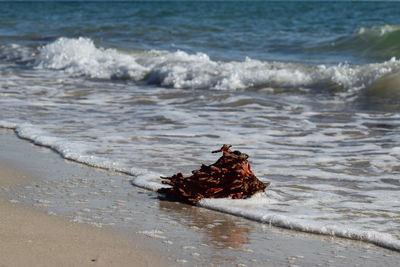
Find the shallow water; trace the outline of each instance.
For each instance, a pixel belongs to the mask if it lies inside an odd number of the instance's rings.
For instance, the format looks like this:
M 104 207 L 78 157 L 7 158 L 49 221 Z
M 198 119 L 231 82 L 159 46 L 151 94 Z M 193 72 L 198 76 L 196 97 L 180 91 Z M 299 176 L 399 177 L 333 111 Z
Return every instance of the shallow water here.
M 400 250 L 399 178 L 400 167 L 398 75 L 400 64 L 396 57 L 400 48 L 396 42 L 400 24 L 396 11 L 397 3 L 325 3 L 318 5 L 310 3 L 223 3 L 81 3 L 74 5 L 66 3 L 1 3 L 0 58 L 0 126 L 15 129 L 19 136 L 52 148 L 66 158 L 96 166 L 123 171 L 134 175 L 132 182 L 136 185 L 154 190 L 161 186 L 159 177 L 182 171 L 187 174 L 201 164 L 213 162 L 216 158 L 208 152 L 227 143 L 248 154 L 256 175 L 262 180 L 271 181 L 272 185 L 266 193 L 247 200 L 205 200 L 201 205 L 266 223 L 293 229 L 363 240 L 394 249 Z M 214 7 L 211 12 L 206 11 L 209 4 Z M 335 9 L 346 10 L 338 13 Z

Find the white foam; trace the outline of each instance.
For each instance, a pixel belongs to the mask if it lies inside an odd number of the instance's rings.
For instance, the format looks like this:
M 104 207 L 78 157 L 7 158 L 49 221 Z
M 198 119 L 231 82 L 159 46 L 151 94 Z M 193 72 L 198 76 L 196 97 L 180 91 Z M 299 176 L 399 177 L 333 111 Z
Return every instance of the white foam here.
M 17 127 L 17 123 L 10 122 L 8 121 L 0 120 L 0 127 L 2 128 L 11 129 L 15 129 Z
M 383 36 L 389 33 L 400 31 L 400 25 L 394 25 L 387 24 L 383 25 L 373 26 L 366 27 L 368 26 L 363 26 L 356 29 L 356 33 L 359 35 L 368 35 Z
M 143 79 L 145 73 L 143 67 L 137 63 L 133 57 L 120 53 L 113 49 L 108 49 L 96 48 L 92 40 L 85 38 L 69 39 L 71 38 L 59 38 L 58 40 L 41 48 L 40 53 L 36 59 L 36 67 L 39 68 L 62 70 L 67 73 L 76 76 L 82 75 L 94 78 L 98 78 L 109 79 L 114 77 L 119 78 L 129 77 L 135 80 L 139 80 Z
M 36 68 L 59 70 L 73 76 L 85 76 L 93 78 L 110 79 L 129 79 L 135 81 L 145 81 L 151 84 L 156 84 L 167 87 L 177 88 L 242 89 L 256 87 L 269 87 L 273 86 L 284 87 L 315 87 L 322 88 L 334 84 L 338 87 L 342 87 L 349 90 L 358 90 L 364 88 L 382 76 L 400 70 L 399 60 L 392 60 L 382 63 L 353 66 L 342 64 L 335 66 L 310 66 L 297 64 L 274 62 L 265 62 L 248 58 L 242 62 L 233 61 L 229 62 L 211 60 L 205 53 L 189 54 L 182 51 L 171 52 L 155 51 L 133 54 L 125 54 L 114 49 L 97 48 L 91 39 L 81 37 L 76 39 L 62 38 L 41 48 L 40 53 L 36 59 Z
M 62 139 L 54 136 L 49 136 L 46 131 L 41 130 L 40 127 L 27 123 L 19 124 L 13 123 L 5 121 L 0 121 L 0 127 L 5 128 L 9 128 L 14 129 L 16 134 L 21 138 L 30 140 L 37 145 L 48 147 L 60 154 L 63 158 L 79 162 L 86 164 L 90 166 L 108 169 L 113 170 L 118 170 L 123 172 L 127 172 L 126 170 L 120 167 L 118 163 L 108 159 L 86 154 L 85 152 L 90 148 L 85 143 L 79 142 L 66 142 Z M 134 175 L 136 173 L 130 173 Z
M 132 183 L 137 186 L 148 189 L 154 191 L 156 191 L 162 187 L 163 187 L 161 183 L 160 182 L 160 177 L 163 176 L 159 174 L 154 172 L 144 170 L 132 169 L 131 168 L 130 173 L 136 174 L 135 175 L 132 180 Z
M 50 136 L 44 131 L 37 126 L 26 123 L 19 125 L 5 121 L 0 121 L 0 127 L 5 128 L 14 129 L 16 134 L 21 138 L 30 140 L 37 145 L 48 147 L 60 154 L 64 158 L 86 164 L 90 166 L 114 170 L 133 175 L 132 184 L 144 188 L 154 191 L 156 191 L 163 186 L 160 181 L 161 174 L 138 168 L 123 168 L 117 163 L 108 159 L 86 154 L 85 151 L 89 150 L 86 144 L 80 142 L 75 144 L 72 141 L 67 143 L 61 139 L 56 137 Z
M 305 232 L 318 234 L 329 235 L 357 240 L 364 241 L 383 247 L 395 250 L 400 251 L 400 240 L 389 234 L 381 233 L 374 231 L 363 231 L 351 228 L 343 224 L 340 225 L 326 224 L 314 221 L 297 219 L 287 216 L 271 213 L 266 213 L 264 209 L 258 209 L 256 202 L 250 199 L 246 200 L 211 199 L 204 199 L 200 201 L 200 206 L 228 213 L 275 226 Z M 251 209 L 245 202 L 251 202 Z

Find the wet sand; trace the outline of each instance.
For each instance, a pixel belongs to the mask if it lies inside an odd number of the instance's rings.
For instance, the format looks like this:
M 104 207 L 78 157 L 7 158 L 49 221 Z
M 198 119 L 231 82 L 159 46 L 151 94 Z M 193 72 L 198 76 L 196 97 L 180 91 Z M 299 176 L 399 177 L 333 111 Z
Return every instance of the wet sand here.
M 48 148 L 38 147 L 25 140 L 18 139 L 11 130 L 0 130 L 0 266 L 218 266 L 397 266 L 400 261 L 400 253 L 381 248 L 370 244 L 338 238 L 308 234 L 273 227 L 219 212 L 158 199 L 156 193 L 131 186 L 129 176 L 101 170 L 65 160 Z M 69 221 L 85 222 L 76 224 Z M 56 214 L 60 216 L 49 215 L 46 213 Z
M 51 267 L 59 266 L 169 266 L 159 252 L 151 253 L 133 241 L 125 238 L 119 233 L 99 229 L 88 225 L 69 222 L 62 218 L 45 214 L 4 200 L 0 200 L 0 266 L 14 266 L 18 267 L 25 266 Z
M 32 267 L 77 266 L 172 266 L 165 255 L 155 249 L 150 249 L 144 245 L 141 236 L 132 239 L 132 235 L 128 238 L 120 232 L 102 229 L 86 224 L 70 222 L 63 217 L 51 215 L 39 210 L 6 200 L 3 196 L 0 200 L 0 267 L 19 267 L 28 266 Z M 8 191 L 37 182 L 38 178 L 28 171 L 17 168 L 19 160 L 13 157 L 13 151 L 1 149 L 1 153 L 4 157 L 0 158 L 0 186 L 4 191 Z

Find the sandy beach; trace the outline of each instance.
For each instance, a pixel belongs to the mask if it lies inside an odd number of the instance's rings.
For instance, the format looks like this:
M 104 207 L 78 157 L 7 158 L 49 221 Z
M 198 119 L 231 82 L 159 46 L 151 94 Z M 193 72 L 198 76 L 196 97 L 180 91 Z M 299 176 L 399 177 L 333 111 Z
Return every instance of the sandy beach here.
M 65 160 L 48 148 L 39 147 L 27 141 L 17 138 L 12 130 L 1 130 L 0 136 L 0 266 L 162 266 L 381 266 L 396 266 L 400 260 L 400 253 L 362 242 L 285 230 L 254 222 L 238 217 L 197 207 L 159 200 L 156 194 L 130 185 L 128 176 L 98 169 Z M 98 194 L 91 194 L 100 187 L 103 179 L 108 183 L 109 179 L 113 179 L 112 188 L 99 199 Z M 98 209 L 93 215 L 89 211 L 96 210 L 87 203 L 96 203 L 101 204 L 100 200 L 109 202 L 108 207 L 115 205 L 116 209 Z M 72 181 L 81 181 L 73 190 L 67 190 L 69 196 L 63 196 L 62 188 Z M 115 199 L 125 194 L 127 203 Z M 82 202 L 77 205 L 77 198 Z M 127 213 L 132 215 L 123 217 Z M 70 222 L 79 221 L 84 223 Z
M 0 198 L 0 267 L 38 266 L 42 267 L 51 266 L 172 266 L 165 255 L 153 248 L 146 247 L 139 235 L 135 238 L 124 236 L 121 232 L 101 229 L 87 224 L 68 222 L 65 218 L 47 214 L 43 211 L 31 208 Z M 38 177 L 34 176 L 31 170 L 23 170 L 18 168 L 19 160 L 2 157 L 0 161 L 0 187 L 9 191 L 38 181 Z M 12 151 L 1 150 L 3 156 L 11 155 Z
M 10 203 L 4 200 L 0 200 L 0 232 L 1 240 L 0 244 L 1 258 L 0 266 L 85 266 L 170 266 L 160 252 L 151 253 L 136 241 L 127 239 L 119 233 L 97 229 L 92 226 L 68 222 L 64 219 L 42 213 Z

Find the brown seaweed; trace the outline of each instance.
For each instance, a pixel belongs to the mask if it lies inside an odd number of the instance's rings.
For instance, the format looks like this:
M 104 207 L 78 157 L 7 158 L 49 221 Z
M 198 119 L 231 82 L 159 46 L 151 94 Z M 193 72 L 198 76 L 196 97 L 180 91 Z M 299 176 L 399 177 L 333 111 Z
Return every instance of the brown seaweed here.
M 251 169 L 250 163 L 247 161 L 248 155 L 239 151 L 232 151 L 230 145 L 224 145 L 218 150 L 212 151 L 212 153 L 222 152 L 223 154 L 214 164 L 208 165 L 202 165 L 200 169 L 192 171 L 191 177 L 184 177 L 183 173 L 178 173 L 170 177 L 160 177 L 163 179 L 162 183 L 171 186 L 167 188 L 162 188 L 157 191 L 168 198 L 192 204 L 195 204 L 203 198 L 224 198 L 241 199 L 250 197 L 256 193 L 264 191 L 269 184 L 261 182 L 254 174 Z

